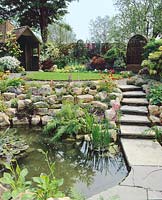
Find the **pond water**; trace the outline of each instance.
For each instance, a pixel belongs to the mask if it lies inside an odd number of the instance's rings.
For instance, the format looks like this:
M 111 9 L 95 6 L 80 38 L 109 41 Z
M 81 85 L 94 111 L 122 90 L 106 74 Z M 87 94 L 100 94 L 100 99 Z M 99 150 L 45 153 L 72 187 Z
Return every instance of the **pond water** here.
M 64 178 L 64 183 L 61 189 L 68 194 L 69 188 L 73 188 L 88 197 L 98 193 L 106 189 L 113 187 L 119 183 L 126 177 L 128 173 L 126 165 L 123 158 L 122 153 L 118 153 L 114 156 L 98 156 L 97 154 L 93 155 L 88 152 L 86 148 L 86 143 L 81 143 L 81 142 L 77 144 L 73 142 L 62 142 L 49 147 L 48 145 L 44 144 L 42 139 L 41 132 L 42 130 L 39 128 L 31 128 L 28 127 L 24 128 L 16 128 L 16 135 L 23 137 L 23 138 L 30 147 L 27 156 L 21 159 L 20 162 L 21 166 L 27 167 L 29 171 L 28 178 L 29 179 L 34 176 L 39 176 L 41 172 L 48 173 L 48 169 L 47 164 L 43 155 L 36 149 L 41 149 L 49 152 L 49 157 L 51 161 L 55 162 L 55 173 L 57 178 Z

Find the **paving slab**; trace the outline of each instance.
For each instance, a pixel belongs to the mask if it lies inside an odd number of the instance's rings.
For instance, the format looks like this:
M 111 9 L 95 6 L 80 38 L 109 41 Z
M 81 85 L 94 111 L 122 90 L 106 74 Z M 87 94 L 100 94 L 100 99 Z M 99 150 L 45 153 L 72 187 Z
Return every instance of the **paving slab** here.
M 157 167 L 158 166 L 162 166 L 162 149 L 161 145 L 153 140 L 141 139 L 131 139 L 121 138 L 121 142 L 124 152 L 124 153 L 129 164 L 129 166 L 139 165 L 144 166 L 153 166 Z
M 142 90 L 142 88 L 137 86 L 131 85 L 118 85 L 118 86 L 123 92 L 126 91 L 137 91 Z
M 145 93 L 142 91 L 126 91 L 128 92 L 123 92 L 123 96 L 126 97 L 146 97 L 146 93 Z
M 110 199 L 115 200 L 147 200 L 147 191 L 145 189 L 141 188 L 132 187 L 124 186 L 117 186 L 113 188 L 112 188 L 100 193 L 89 198 L 86 200 L 99 200 L 103 198 L 105 200 L 112 200 Z
M 162 192 L 154 191 L 149 190 L 148 193 L 148 200 L 162 200 Z
M 162 186 L 161 182 L 162 178 L 162 167 L 154 166 L 132 166 L 132 168 L 128 176 L 120 185 L 124 186 L 141 187 L 148 189 L 148 190 L 162 192 Z
M 148 102 L 146 98 L 123 98 L 122 103 L 124 105 L 134 105 L 143 106 L 147 106 L 148 104 Z
M 148 114 L 148 110 L 146 106 L 131 106 L 125 105 L 120 107 L 122 108 L 120 109 L 122 112 L 123 113 L 136 114 L 140 115 L 144 115 Z
M 121 136 L 129 137 L 142 138 L 154 138 L 155 136 L 155 132 L 151 131 L 151 130 L 147 132 L 145 132 L 145 131 L 150 129 L 151 128 L 147 126 L 143 126 L 127 125 L 121 125 L 120 128 L 121 132 Z
M 145 124 L 150 125 L 151 122 L 150 121 L 147 116 L 133 115 L 125 114 L 121 116 L 120 123 L 123 124 L 130 124 L 128 125 L 132 124 L 136 125 L 140 124 L 141 125 Z

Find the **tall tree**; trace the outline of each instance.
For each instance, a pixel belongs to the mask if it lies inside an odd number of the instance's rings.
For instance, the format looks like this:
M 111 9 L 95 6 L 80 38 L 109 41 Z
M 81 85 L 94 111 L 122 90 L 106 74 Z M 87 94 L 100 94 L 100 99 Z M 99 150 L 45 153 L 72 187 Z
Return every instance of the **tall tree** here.
M 155 37 L 160 33 L 162 33 L 162 18 L 159 16 L 162 16 L 162 1 L 160 0 L 115 0 L 115 5 L 117 6 L 119 10 L 120 24 L 124 34 L 126 38 L 133 34 L 140 34 L 144 35 L 149 38 L 150 37 Z
M 48 25 L 59 19 L 64 15 L 67 13 L 67 8 L 70 2 L 74 1 L 76 0 L 0 0 L 0 18 L 9 19 L 15 16 L 17 16 L 20 25 L 27 25 L 40 29 L 43 42 L 45 43 L 47 41 L 47 37 Z
M 91 20 L 89 26 L 90 34 L 91 36 L 90 40 L 93 42 L 97 42 L 106 43 L 108 38 L 109 26 L 110 19 L 109 16 L 106 16 L 102 17 L 98 16 L 95 20 Z
M 59 23 L 54 23 L 48 26 L 48 40 L 52 42 L 59 43 L 71 43 L 76 42 L 76 36 L 71 27 L 67 24 L 63 22 Z

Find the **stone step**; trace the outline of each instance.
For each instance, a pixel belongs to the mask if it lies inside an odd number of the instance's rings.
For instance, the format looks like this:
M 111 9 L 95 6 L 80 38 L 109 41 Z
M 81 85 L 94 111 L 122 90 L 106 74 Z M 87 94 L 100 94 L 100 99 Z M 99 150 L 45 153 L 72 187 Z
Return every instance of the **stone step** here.
M 146 98 L 123 98 L 122 103 L 124 105 L 132 105 L 143 106 L 147 106 L 148 104 L 148 102 Z
M 131 115 L 125 114 L 121 116 L 120 122 L 121 124 L 134 125 L 150 125 L 151 123 L 148 118 L 147 116 L 133 115 Z
M 129 98 L 134 97 L 134 98 L 137 97 L 146 97 L 146 93 L 145 93 L 142 91 L 126 91 L 128 92 L 123 92 L 123 97 Z
M 131 139 L 121 138 L 121 143 L 127 160 L 129 165 L 132 166 L 137 166 L 135 165 L 142 166 L 162 166 L 162 149 L 161 145 L 153 140 L 141 139 Z
M 147 115 L 148 114 L 148 110 L 146 106 L 129 106 L 125 105 L 120 107 L 122 108 L 119 110 L 121 110 L 123 114 L 132 114 L 143 115 Z
M 154 132 L 150 130 L 151 131 L 145 132 L 145 131 L 150 129 L 151 128 L 147 126 L 143 126 L 129 125 L 122 125 L 120 126 L 121 134 L 122 139 L 123 137 L 126 138 L 142 138 L 140 139 L 149 138 L 155 138 L 155 134 Z
M 123 92 L 130 91 L 138 91 L 142 90 L 142 88 L 137 86 L 131 85 L 118 85 L 118 86 Z

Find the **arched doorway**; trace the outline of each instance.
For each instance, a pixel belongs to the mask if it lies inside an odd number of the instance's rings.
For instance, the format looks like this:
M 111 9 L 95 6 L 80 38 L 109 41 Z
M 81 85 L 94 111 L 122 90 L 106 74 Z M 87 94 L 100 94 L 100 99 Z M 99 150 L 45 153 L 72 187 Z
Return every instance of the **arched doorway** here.
M 142 55 L 144 51 L 144 48 L 143 47 L 147 44 L 147 40 L 144 36 L 140 35 L 136 35 L 134 36 L 129 40 L 127 48 L 127 70 L 135 72 L 138 72 L 141 68 L 142 59 Z

